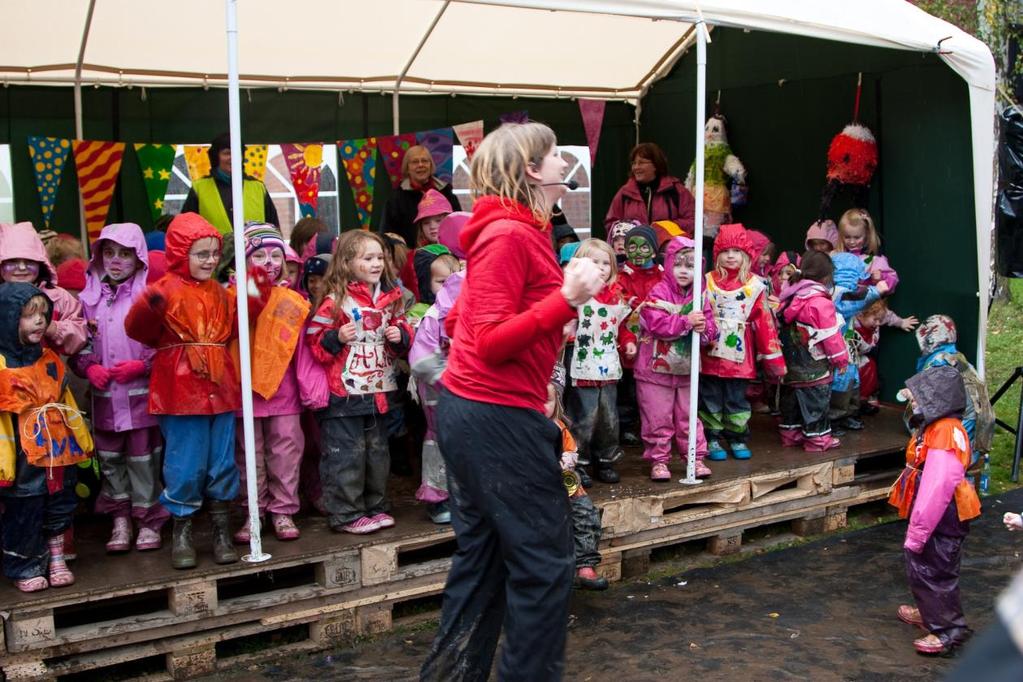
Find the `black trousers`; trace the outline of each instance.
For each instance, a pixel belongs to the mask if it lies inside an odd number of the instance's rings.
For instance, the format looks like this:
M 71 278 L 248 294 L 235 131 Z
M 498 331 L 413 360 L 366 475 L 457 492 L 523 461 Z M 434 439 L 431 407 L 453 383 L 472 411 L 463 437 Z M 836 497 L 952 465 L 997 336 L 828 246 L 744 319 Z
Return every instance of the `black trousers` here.
M 781 416 L 780 429 L 802 429 L 804 436 L 811 438 L 830 434 L 829 403 L 831 396 L 831 387 L 829 383 L 810 386 L 793 387 L 785 385 L 781 385 L 779 405 Z
M 324 417 L 320 419 L 321 452 L 320 467 L 322 490 L 322 501 L 328 513 L 328 521 L 332 528 L 338 528 L 359 518 L 389 511 L 390 507 L 386 491 L 390 467 L 390 456 L 387 444 L 387 415 L 371 414 L 363 416 Z
M 505 639 L 498 670 L 499 680 L 539 682 L 562 679 L 569 604 L 575 563 L 569 502 L 555 454 L 560 438 L 559 428 L 539 412 L 467 400 L 443 390 L 437 411 L 439 442 L 447 467 L 453 527 L 458 545 L 445 587 L 441 622 L 430 653 L 421 670 L 421 680 L 487 680 L 503 624 Z
M 78 504 L 78 499 L 75 493 L 76 467 L 68 466 L 64 468 L 64 487 L 53 494 L 36 495 L 23 497 L 7 496 L 0 497 L 0 504 L 4 505 L 2 521 L 3 572 L 6 577 L 17 580 L 46 575 L 50 558 L 48 540 L 65 532 L 72 525 L 74 512 Z

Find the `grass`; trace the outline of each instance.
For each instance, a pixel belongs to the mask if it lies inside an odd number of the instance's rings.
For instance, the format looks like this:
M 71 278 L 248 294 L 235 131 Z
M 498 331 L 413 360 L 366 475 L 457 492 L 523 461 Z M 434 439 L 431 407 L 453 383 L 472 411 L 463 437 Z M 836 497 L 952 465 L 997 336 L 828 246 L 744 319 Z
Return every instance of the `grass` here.
M 1009 280 L 1012 300 L 995 303 L 990 310 L 986 355 L 986 372 L 988 389 L 992 395 L 1012 373 L 1017 366 L 1023 365 L 1023 280 Z M 991 466 L 990 494 L 996 494 L 1021 486 L 1010 479 L 1015 437 L 997 426 L 996 433 L 990 458 Z M 1006 392 L 995 406 L 998 418 L 1015 427 L 1019 412 L 1021 384 L 1017 383 Z

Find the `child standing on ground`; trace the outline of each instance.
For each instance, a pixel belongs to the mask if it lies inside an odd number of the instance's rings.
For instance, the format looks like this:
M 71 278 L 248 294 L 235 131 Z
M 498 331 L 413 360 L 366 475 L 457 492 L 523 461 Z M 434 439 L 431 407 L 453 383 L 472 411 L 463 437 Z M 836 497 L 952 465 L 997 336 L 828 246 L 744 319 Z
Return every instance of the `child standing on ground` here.
M 850 362 L 841 325 L 829 292 L 834 270 L 830 257 L 821 252 L 809 251 L 802 257 L 801 265 L 780 296 L 781 342 L 787 369 L 781 388 L 780 401 L 781 420 L 779 427 L 782 444 L 786 446 L 802 446 L 806 452 L 820 452 L 839 447 L 842 443 L 832 436 L 829 416 L 832 370 L 840 370 Z
M 724 442 L 729 443 L 735 459 L 747 459 L 752 455 L 748 446 L 751 407 L 746 394 L 750 380 L 756 378 L 756 364 L 761 361 L 766 378 L 782 378 L 786 370 L 773 316 L 767 304 L 768 289 L 761 279 L 751 272 L 751 249 L 746 229 L 740 224 L 721 225 L 713 249 L 715 269 L 707 274 L 707 293 L 719 335 L 714 344 L 704 351 L 701 362 L 700 413 L 708 439 L 708 459 L 720 461 L 727 458 Z
M 327 296 L 310 322 L 310 343 L 317 360 L 327 368 L 331 396 L 327 407 L 319 413 L 322 445 L 321 472 L 324 500 L 332 530 L 364 534 L 395 525 L 385 491 L 390 467 L 386 421 L 383 417 L 397 391 L 395 359 L 407 353 L 412 341 L 412 328 L 406 323 L 401 305 L 401 291 L 392 280 L 385 265 L 384 242 L 378 235 L 356 229 L 342 234 L 326 275 Z
M 613 465 L 625 455 L 619 444 L 619 426 L 617 404 L 617 387 L 622 375 L 622 357 L 633 360 L 637 351 L 635 335 L 625 326 L 629 310 L 617 279 L 617 269 L 614 252 L 606 242 L 596 239 L 588 239 L 581 243 L 575 258 L 588 258 L 598 266 L 605 284 L 599 294 L 577 309 L 575 340 L 569 371 L 573 386 L 566 398 L 567 412 L 572 423 L 572 432 L 579 449 L 579 462 L 582 467 L 592 466 L 596 478 L 606 483 L 618 483 L 620 478 Z
M 93 446 L 88 430 L 66 385 L 64 366 L 55 352 L 41 345 L 45 332 L 52 320 L 53 303 L 38 289 L 29 283 L 0 283 L 0 455 L 0 503 L 4 504 L 3 527 L 3 572 L 24 593 L 71 585 L 75 580 L 64 559 L 64 534 L 71 526 L 77 499 L 75 494 L 76 464 L 89 459 Z
M 892 488 L 889 503 L 897 508 L 900 516 L 909 520 L 903 547 L 908 581 L 916 606 L 901 605 L 896 614 L 903 622 L 925 629 L 929 634 L 914 641 L 913 646 L 919 653 L 931 655 L 947 654 L 965 642 L 973 632 L 966 625 L 960 597 L 959 584 L 962 545 L 969 530 L 969 521 L 982 513 L 979 498 L 964 474 L 972 461 L 969 440 L 960 418 L 965 406 L 965 393 L 961 377 L 953 367 L 931 367 L 909 378 L 899 396 L 910 404 L 912 433 L 906 449 L 906 467 Z
M 277 540 L 294 540 L 301 537 L 292 517 L 300 508 L 298 495 L 299 473 L 305 441 L 301 425 L 302 404 L 299 385 L 303 378 L 297 372 L 298 346 L 303 340 L 303 328 L 310 304 L 291 287 L 286 268 L 285 242 L 282 235 L 272 224 L 247 224 L 244 234 L 249 288 L 255 287 L 262 276 L 269 286 L 265 305 L 257 316 L 250 318 L 255 458 L 259 517 L 269 511 Z M 240 486 L 244 489 L 246 476 L 244 439 L 241 429 L 236 425 L 235 461 L 240 475 Z M 251 536 L 250 516 L 246 514 L 244 525 L 232 536 L 235 543 L 248 544 Z M 232 355 L 237 363 L 239 350 L 232 343 Z M 247 505 L 247 497 L 243 493 L 242 504 Z
M 163 476 L 165 487 L 159 499 L 173 517 L 172 567 L 182 569 L 196 567 L 197 558 L 192 539 L 193 517 L 208 500 L 213 530 L 213 560 L 220 565 L 238 561 L 229 530 L 229 504 L 238 496 L 239 476 L 234 457 L 235 413 L 240 407 L 240 383 L 227 347 L 237 329 L 235 301 L 213 276 L 221 256 L 222 238 L 218 230 L 196 213 L 183 213 L 175 217 L 166 232 L 167 273 L 135 300 L 124 322 L 129 338 L 156 349 L 150 372 L 149 411 L 156 416 L 165 440 Z
M 73 355 L 83 348 L 88 337 L 88 331 L 79 301 L 64 289 L 57 285 L 56 269 L 49 263 L 44 245 L 31 223 L 24 222 L 15 224 L 0 224 L 0 273 L 4 282 L 21 282 L 34 284 L 54 303 L 53 318 L 46 331 L 45 343 L 62 355 Z
M 156 419 L 148 410 L 149 376 L 155 350 L 128 337 L 125 330 L 125 320 L 133 304 L 145 291 L 148 274 L 148 252 L 141 228 L 136 223 L 106 225 L 94 245 L 85 287 L 79 298 L 86 318 L 93 331 L 90 345 L 68 360 L 75 373 L 87 378 L 92 386 L 92 424 L 103 484 L 94 510 L 113 517 L 113 529 L 105 550 L 110 553 L 128 552 L 132 539 L 131 518 L 138 524 L 135 546 L 139 551 L 160 549 L 160 532 L 169 517 L 168 511 L 159 502 L 162 485 L 163 441 Z
M 701 345 L 709 345 L 716 340 L 717 334 L 709 299 L 704 296 L 702 311 L 694 311 L 692 286 L 696 267 L 693 241 L 685 237 L 675 237 L 668 244 L 665 254 L 665 266 L 662 281 L 653 287 L 640 312 L 639 350 L 635 368 L 637 396 L 641 415 L 644 450 L 643 458 L 651 463 L 651 481 L 666 481 L 671 479 L 669 464 L 673 437 L 682 460 L 686 460 L 689 439 L 692 332 L 701 334 Z M 705 477 L 713 474 L 704 461 L 707 454 L 707 446 L 702 423 L 696 420 L 696 477 Z

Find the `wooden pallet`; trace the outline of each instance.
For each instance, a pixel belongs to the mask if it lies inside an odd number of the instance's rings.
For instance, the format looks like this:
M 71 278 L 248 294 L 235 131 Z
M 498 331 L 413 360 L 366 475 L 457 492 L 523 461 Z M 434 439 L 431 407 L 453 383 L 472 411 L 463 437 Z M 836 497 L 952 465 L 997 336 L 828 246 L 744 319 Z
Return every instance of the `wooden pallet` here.
M 163 675 L 181 678 L 226 666 L 225 643 L 274 632 L 301 630 L 299 639 L 269 649 L 270 655 L 331 646 L 351 636 L 390 630 L 395 606 L 440 593 L 455 547 L 452 530 L 429 522 L 422 507 L 410 504 L 411 491 L 395 494 L 397 527 L 368 536 L 331 533 L 322 518 L 301 519 L 302 539 L 283 544 L 267 536 L 263 544 L 274 557 L 268 563 L 216 566 L 204 552 L 210 543 L 201 518 L 195 534 L 201 565 L 187 572 L 169 568 L 169 550 L 108 558 L 103 551 L 105 527 L 79 528 L 75 586 L 26 595 L 0 584 L 4 626 L 0 631 L 0 668 L 9 679 L 52 677 L 154 658 Z M 906 442 L 894 410 L 874 433 L 850 436 L 841 450 L 814 455 L 779 447 L 770 426 L 756 425 L 752 460 L 713 462 L 714 477 L 695 487 L 649 482 L 647 467 L 634 452 L 621 467 L 622 485 L 596 487 L 589 492 L 603 512 L 602 559 L 597 571 L 613 582 L 647 570 L 651 549 L 697 540 L 706 541 L 711 552 L 724 554 L 740 550 L 745 529 L 790 520 L 796 533 L 813 534 L 842 527 L 848 507 L 883 498 L 902 465 L 900 453 Z

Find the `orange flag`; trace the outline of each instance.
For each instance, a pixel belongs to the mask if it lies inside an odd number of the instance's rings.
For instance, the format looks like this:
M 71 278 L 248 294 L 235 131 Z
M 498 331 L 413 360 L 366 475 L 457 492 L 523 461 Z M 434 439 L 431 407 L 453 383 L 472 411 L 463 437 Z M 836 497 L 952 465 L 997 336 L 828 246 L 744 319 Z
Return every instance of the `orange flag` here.
M 99 235 L 106 222 L 112 197 L 115 189 L 126 143 L 97 141 L 73 140 L 73 149 L 79 184 L 90 242 L 94 241 Z

